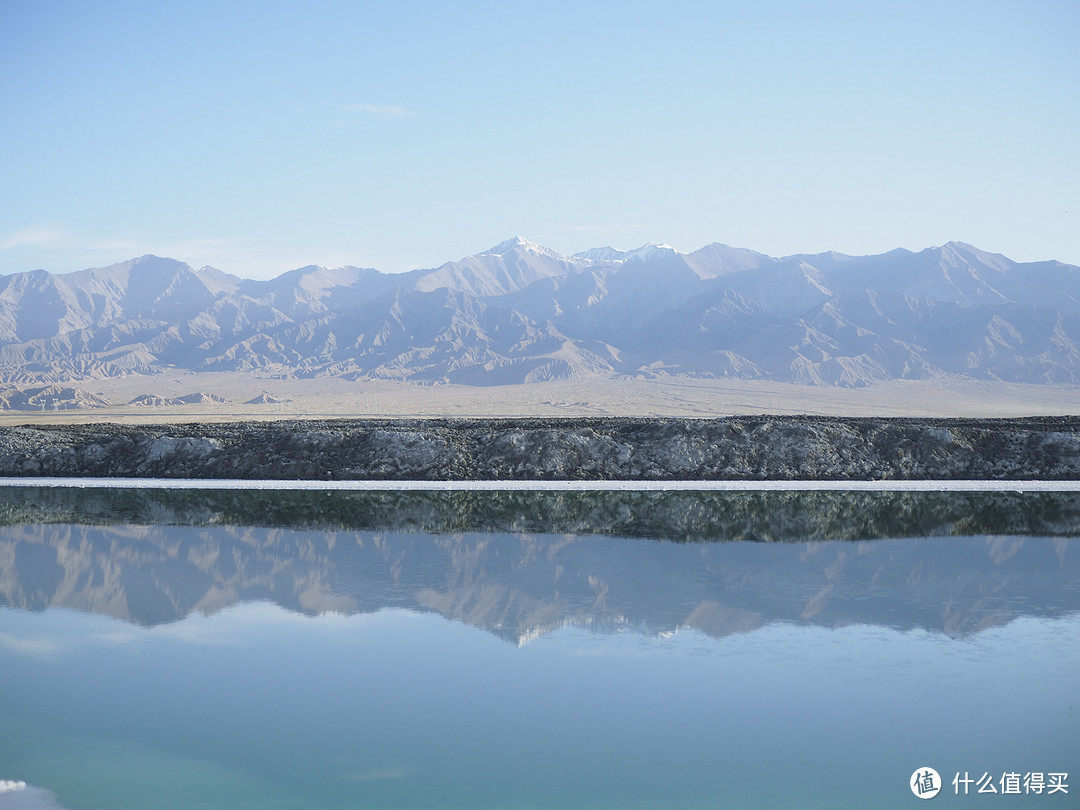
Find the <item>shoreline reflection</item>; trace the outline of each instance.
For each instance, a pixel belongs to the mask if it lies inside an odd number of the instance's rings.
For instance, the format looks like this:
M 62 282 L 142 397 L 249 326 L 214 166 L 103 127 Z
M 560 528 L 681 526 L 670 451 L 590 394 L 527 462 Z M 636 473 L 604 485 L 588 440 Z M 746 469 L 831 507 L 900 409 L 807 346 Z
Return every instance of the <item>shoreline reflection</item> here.
M 0 527 L 27 523 L 209 525 L 426 533 L 519 532 L 558 534 L 600 534 L 681 542 L 831 540 L 995 534 L 1080 537 L 1080 492 L 912 491 L 293 491 L 27 487 L 0 487 Z
M 228 525 L 103 525 L 38 523 L 0 526 L 0 605 L 35 611 L 61 606 L 148 626 L 174 622 L 196 612 L 213 613 L 234 604 L 265 600 L 297 613 L 369 613 L 392 607 L 433 612 L 483 629 L 517 645 L 569 624 L 607 633 L 627 629 L 655 635 L 692 627 L 716 638 L 779 622 L 831 627 L 865 623 L 898 629 L 923 628 L 958 638 L 1025 616 L 1057 617 L 1080 609 L 1080 566 L 1077 541 L 1062 537 L 993 535 L 852 540 L 677 542 L 587 534 L 325 530 Z

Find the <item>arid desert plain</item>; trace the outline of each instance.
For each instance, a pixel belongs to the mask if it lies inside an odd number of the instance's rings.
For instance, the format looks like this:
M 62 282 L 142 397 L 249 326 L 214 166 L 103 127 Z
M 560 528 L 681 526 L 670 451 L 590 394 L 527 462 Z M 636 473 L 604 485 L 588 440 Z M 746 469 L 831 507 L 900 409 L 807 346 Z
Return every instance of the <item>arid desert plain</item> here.
M 353 381 L 333 378 L 277 379 L 250 374 L 231 372 L 106 378 L 69 384 L 102 397 L 112 405 L 98 408 L 0 411 L 0 425 L 112 422 L 124 424 L 381 417 L 492 417 L 663 416 L 701 418 L 763 414 L 786 415 L 1003 418 L 1029 416 L 1073 415 L 1080 413 L 1080 389 L 1075 387 L 1022 385 L 964 380 L 888 382 L 862 389 L 792 385 L 783 383 L 672 378 L 659 380 L 631 379 L 594 379 L 488 387 L 445 384 L 426 385 L 389 381 Z M 181 405 L 130 405 L 131 401 L 148 394 L 163 398 L 183 397 L 195 393 L 207 394 L 200 403 Z M 248 404 L 264 394 L 269 402 Z

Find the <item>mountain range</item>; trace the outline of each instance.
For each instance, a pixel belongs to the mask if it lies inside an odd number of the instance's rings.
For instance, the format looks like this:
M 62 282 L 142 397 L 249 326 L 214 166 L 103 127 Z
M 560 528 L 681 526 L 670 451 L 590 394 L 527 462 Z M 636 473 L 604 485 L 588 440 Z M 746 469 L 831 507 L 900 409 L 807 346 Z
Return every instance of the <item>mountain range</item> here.
M 0 384 L 48 384 L 173 370 L 258 372 L 268 376 L 398 380 L 494 385 L 599 376 L 650 378 L 677 376 L 754 379 L 813 385 L 861 387 L 893 379 L 927 379 L 953 375 L 1018 383 L 1070 385 L 1080 383 L 1080 268 L 1054 261 L 1022 264 L 959 242 L 915 252 L 899 249 L 879 255 L 857 257 L 833 253 L 776 257 L 716 243 L 687 254 L 661 244 L 628 251 L 602 247 L 568 257 L 517 237 L 476 255 L 428 269 L 393 275 L 369 268 L 305 266 L 269 280 L 251 280 L 150 255 L 112 266 L 59 275 L 40 270 L 0 277 Z

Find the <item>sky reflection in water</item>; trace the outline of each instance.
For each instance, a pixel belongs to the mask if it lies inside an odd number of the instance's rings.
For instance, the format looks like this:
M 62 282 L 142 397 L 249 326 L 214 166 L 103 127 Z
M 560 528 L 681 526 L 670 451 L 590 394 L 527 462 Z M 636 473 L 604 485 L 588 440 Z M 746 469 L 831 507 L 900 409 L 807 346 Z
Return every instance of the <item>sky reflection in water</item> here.
M 1080 682 L 1080 592 L 1073 540 L 1066 537 L 929 537 L 869 541 L 681 543 L 580 534 L 462 531 L 455 533 L 206 525 L 95 525 L 43 522 L 0 528 L 0 734 L 0 777 L 48 787 L 65 807 L 662 807 L 907 805 L 916 800 L 906 785 L 914 768 L 929 764 L 950 780 L 955 771 L 1074 771 L 1080 743 L 1075 684 Z M 1010 806 L 1068 806 L 1080 785 L 1068 795 L 1009 797 Z M 965 802 L 948 788 L 939 801 Z

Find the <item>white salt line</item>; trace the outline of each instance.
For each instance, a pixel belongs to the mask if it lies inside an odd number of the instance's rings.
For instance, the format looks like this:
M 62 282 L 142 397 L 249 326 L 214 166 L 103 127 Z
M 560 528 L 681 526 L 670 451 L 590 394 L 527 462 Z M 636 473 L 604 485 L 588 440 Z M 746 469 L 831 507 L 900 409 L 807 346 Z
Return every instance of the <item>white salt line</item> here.
M 830 481 L 572 481 L 568 480 L 484 481 L 278 480 L 119 478 L 42 477 L 38 478 L 0 478 L 0 487 L 106 488 L 212 490 L 371 491 L 840 491 L 873 491 L 1080 492 L 1080 480 L 1058 481 L 934 480 Z

